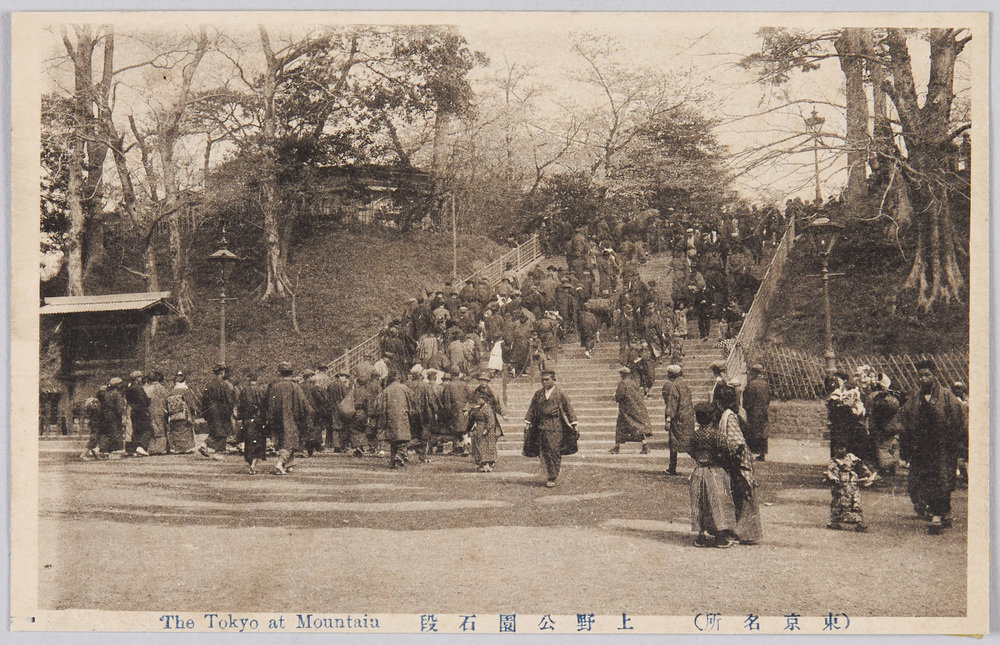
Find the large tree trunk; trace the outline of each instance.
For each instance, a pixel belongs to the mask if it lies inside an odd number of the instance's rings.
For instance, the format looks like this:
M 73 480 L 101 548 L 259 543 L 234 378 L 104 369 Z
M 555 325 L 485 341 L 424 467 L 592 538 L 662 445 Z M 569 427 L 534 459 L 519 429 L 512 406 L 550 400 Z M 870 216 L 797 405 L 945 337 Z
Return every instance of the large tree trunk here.
M 965 280 L 957 264 L 954 227 L 950 210 L 948 175 L 952 161 L 954 133 L 950 133 L 950 111 L 953 99 L 954 69 L 957 57 L 971 37 L 958 38 L 959 29 L 930 29 L 930 68 L 925 103 L 920 106 L 905 34 L 901 29 L 887 29 L 887 38 L 893 82 L 885 84 L 899 116 L 907 151 L 907 180 L 911 186 L 916 209 L 915 218 L 917 248 L 910 274 L 903 287 L 916 290 L 916 302 L 926 312 L 939 300 L 945 303 L 960 302 L 965 288 Z
M 66 241 L 67 251 L 68 295 L 73 296 L 84 296 L 83 273 L 83 241 L 85 229 L 86 217 L 81 198 L 82 188 L 83 144 L 79 137 L 74 136 L 70 144 L 68 193 L 67 200 L 69 211 L 69 228 Z
M 866 172 L 868 141 L 868 104 L 864 81 L 864 58 L 862 54 L 862 28 L 845 28 L 835 43 L 841 67 L 845 75 L 846 87 L 846 136 L 848 179 L 845 197 L 849 204 L 855 204 L 867 195 Z
M 160 291 L 155 248 L 152 242 L 153 236 L 151 233 L 143 254 L 144 268 L 148 293 Z M 155 337 L 158 330 L 158 317 L 154 315 L 151 319 L 150 332 L 151 337 Z
M 286 287 L 288 283 L 285 261 L 281 249 L 281 229 L 279 223 L 278 210 L 281 206 L 281 202 L 277 199 L 275 187 L 269 182 L 264 187 L 261 201 L 264 218 L 264 229 L 266 249 L 265 257 L 267 273 L 267 283 L 262 299 L 266 300 L 273 296 L 282 297 L 287 295 Z
M 451 114 L 439 107 L 435 115 L 433 130 L 432 153 L 432 170 L 435 181 L 435 194 L 442 195 L 447 189 L 446 174 L 447 137 L 451 119 Z M 442 213 L 441 218 L 442 223 L 444 218 Z
M 95 214 L 99 215 L 101 208 L 101 169 L 103 157 L 99 158 L 100 148 L 97 144 L 94 127 L 94 106 L 95 90 L 92 58 L 98 40 L 89 25 L 78 25 L 74 27 L 75 45 L 67 32 L 63 32 L 63 43 L 73 63 L 74 79 L 73 112 L 73 131 L 70 143 L 68 193 L 67 197 L 70 219 L 66 242 L 67 250 L 68 291 L 71 296 L 84 295 L 84 278 L 86 266 L 87 227 Z
M 281 249 L 281 218 L 280 210 L 283 206 L 278 194 L 276 163 L 274 145 L 277 135 L 277 108 L 275 103 L 281 65 L 271 45 L 267 29 L 262 25 L 258 25 L 262 49 L 265 57 L 266 70 L 262 80 L 261 95 L 263 106 L 262 130 L 267 167 L 263 171 L 262 189 L 260 202 L 264 220 L 265 264 L 267 281 L 262 300 L 266 300 L 272 297 L 286 297 L 288 280 L 284 258 Z
M 161 137 L 159 154 L 162 166 L 165 194 L 162 208 L 168 209 L 169 246 L 171 257 L 171 267 L 173 282 L 173 293 L 180 316 L 190 323 L 189 314 L 193 304 L 189 280 L 182 216 L 183 209 L 177 207 L 178 194 L 176 186 L 177 170 L 173 156 L 173 142 Z

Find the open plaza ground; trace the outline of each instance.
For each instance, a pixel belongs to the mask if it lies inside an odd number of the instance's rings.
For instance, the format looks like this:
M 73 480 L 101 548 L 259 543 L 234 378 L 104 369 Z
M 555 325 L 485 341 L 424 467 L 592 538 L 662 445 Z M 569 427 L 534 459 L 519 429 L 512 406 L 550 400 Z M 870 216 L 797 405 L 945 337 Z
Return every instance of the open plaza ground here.
M 291 476 L 247 475 L 242 457 L 229 454 L 220 462 L 189 455 L 82 463 L 78 443 L 64 440 L 40 442 L 39 608 L 201 612 L 512 613 L 678 615 L 705 613 L 816 616 L 842 612 L 850 616 L 958 616 L 966 614 L 967 534 L 967 491 L 953 494 L 955 527 L 941 536 L 928 536 L 924 522 L 915 517 L 901 476 L 862 493 L 869 533 L 828 531 L 830 493 L 821 478 L 829 455 L 824 442 L 776 438 L 766 461 L 757 465 L 765 537 L 761 544 L 724 549 L 693 547 L 688 479 L 693 463 L 682 457 L 677 478 L 664 475 L 666 451 L 656 444 L 649 456 L 628 445 L 621 455 L 589 454 L 566 458 L 557 488 L 545 489 L 538 462 L 506 450 L 493 473 L 476 473 L 470 459 L 446 456 L 391 472 L 385 459 L 325 453 L 301 461 Z

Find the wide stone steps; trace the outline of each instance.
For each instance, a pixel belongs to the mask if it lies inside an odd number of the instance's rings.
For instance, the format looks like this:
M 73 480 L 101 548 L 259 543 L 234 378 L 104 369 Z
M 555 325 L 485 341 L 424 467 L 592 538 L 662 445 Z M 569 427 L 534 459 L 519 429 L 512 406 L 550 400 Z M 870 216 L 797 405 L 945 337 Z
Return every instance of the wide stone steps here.
M 554 367 L 558 386 L 570 399 L 578 418 L 580 452 L 584 454 L 606 453 L 614 444 L 617 405 L 613 398 L 619 379 L 619 344 L 611 330 L 604 330 L 589 359 L 573 333 L 564 338 Z M 531 399 L 540 386 L 538 374 L 529 374 L 507 383 L 505 411 L 508 421 L 504 423 L 504 435 L 499 444 L 500 450 L 519 451 L 523 438 L 523 420 Z M 710 364 L 722 358 L 721 350 L 713 347 L 715 340 L 703 342 L 698 339 L 685 340 L 683 363 L 686 382 L 691 389 L 694 403 L 709 399 L 713 385 Z M 649 398 L 645 401 L 654 435 L 649 439 L 653 444 L 667 441 L 663 426 L 664 405 L 661 393 L 667 361 L 662 359 L 656 367 L 656 376 Z M 658 287 L 669 293 L 672 286 L 672 258 L 668 253 L 651 257 L 639 270 L 644 281 L 656 280 Z M 497 394 L 501 394 L 501 385 L 495 380 L 492 385 Z M 689 321 L 689 329 L 696 333 L 696 321 Z

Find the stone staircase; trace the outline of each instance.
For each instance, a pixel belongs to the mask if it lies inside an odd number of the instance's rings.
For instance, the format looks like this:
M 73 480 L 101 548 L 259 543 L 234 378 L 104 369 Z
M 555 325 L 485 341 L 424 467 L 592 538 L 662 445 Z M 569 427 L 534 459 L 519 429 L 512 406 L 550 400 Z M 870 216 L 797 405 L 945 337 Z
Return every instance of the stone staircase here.
M 581 437 L 578 445 L 582 454 L 606 453 L 614 444 L 617 405 L 613 398 L 619 379 L 619 346 L 610 329 L 601 332 L 601 342 L 596 345 L 591 358 L 587 359 L 574 334 L 567 336 L 554 367 L 557 385 L 570 399 L 578 418 Z M 520 453 L 523 437 L 524 417 L 533 395 L 540 386 L 537 370 L 507 383 L 505 414 L 509 420 L 504 425 L 505 434 L 498 445 L 501 450 Z M 722 357 L 721 351 L 714 347 L 715 325 L 710 340 L 703 342 L 696 338 L 685 341 L 683 365 L 685 382 L 691 387 L 694 403 L 709 400 L 713 384 L 709 365 Z M 646 402 L 653 430 L 652 444 L 665 443 L 663 428 L 664 406 L 661 394 L 667 362 L 661 359 L 650 395 Z M 669 291 L 671 284 L 671 255 L 660 254 L 651 258 L 641 269 L 643 280 L 655 279 L 658 285 Z M 495 380 L 492 387 L 500 395 L 501 385 Z M 697 335 L 697 325 L 689 323 L 688 329 Z

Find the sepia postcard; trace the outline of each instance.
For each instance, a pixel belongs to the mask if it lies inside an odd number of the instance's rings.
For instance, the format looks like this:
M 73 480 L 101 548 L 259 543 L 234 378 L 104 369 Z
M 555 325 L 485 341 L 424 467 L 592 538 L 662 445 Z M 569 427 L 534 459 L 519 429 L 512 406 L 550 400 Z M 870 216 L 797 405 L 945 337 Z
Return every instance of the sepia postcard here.
M 985 13 L 356 12 L 38 13 L 12 15 L 11 630 L 320 634 L 983 634 L 989 631 L 989 16 Z

